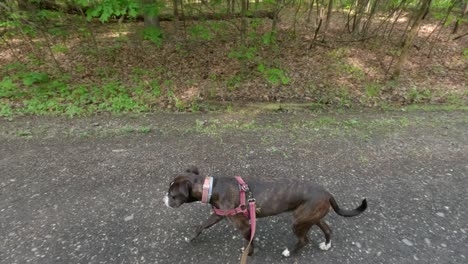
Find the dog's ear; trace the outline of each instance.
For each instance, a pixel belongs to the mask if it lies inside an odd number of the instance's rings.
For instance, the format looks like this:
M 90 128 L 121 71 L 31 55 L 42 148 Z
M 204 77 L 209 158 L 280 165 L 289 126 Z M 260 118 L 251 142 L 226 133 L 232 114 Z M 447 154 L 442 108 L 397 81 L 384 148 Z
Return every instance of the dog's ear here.
M 193 166 L 191 166 L 185 170 L 187 171 L 185 172 L 191 173 L 195 173 L 193 174 L 199 175 L 199 171 L 197 167 L 192 165 Z
M 192 187 L 192 183 L 188 180 L 182 182 L 179 186 L 180 193 L 184 195 L 184 197 L 189 198 Z

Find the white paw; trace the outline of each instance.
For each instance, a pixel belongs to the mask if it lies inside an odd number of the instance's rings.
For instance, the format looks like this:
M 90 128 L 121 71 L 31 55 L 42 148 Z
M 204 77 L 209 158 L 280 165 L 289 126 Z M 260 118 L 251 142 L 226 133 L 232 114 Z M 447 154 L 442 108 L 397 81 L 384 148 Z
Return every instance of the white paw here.
M 326 251 L 330 249 L 331 247 L 331 242 L 327 244 L 324 242 L 323 242 L 319 244 L 319 248 L 322 250 Z
M 282 256 L 287 257 L 291 256 L 290 255 L 290 251 L 286 248 L 282 253 Z

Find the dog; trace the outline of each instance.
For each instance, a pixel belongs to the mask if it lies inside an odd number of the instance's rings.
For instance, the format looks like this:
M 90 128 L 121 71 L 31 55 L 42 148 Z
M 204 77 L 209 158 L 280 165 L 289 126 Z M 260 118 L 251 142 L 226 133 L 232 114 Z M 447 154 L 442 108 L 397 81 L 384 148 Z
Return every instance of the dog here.
M 325 241 L 319 244 L 320 249 L 327 250 L 331 247 L 331 229 L 323 219 L 329 211 L 330 207 L 340 216 L 349 217 L 357 216 L 367 209 L 367 199 L 362 200 L 361 205 L 354 210 L 345 210 L 340 208 L 332 195 L 320 186 L 307 183 L 282 180 L 269 181 L 249 180 L 246 182 L 256 201 L 257 211 L 257 218 L 272 216 L 291 211 L 294 218 L 293 231 L 298 240 L 292 249 L 292 254 L 296 253 L 309 242 L 308 232 L 313 225 L 317 225 L 324 233 Z M 198 168 L 193 166 L 177 176 L 170 184 L 168 192 L 164 199 L 164 203 L 171 208 L 178 208 L 183 204 L 201 201 L 205 177 L 200 175 Z M 238 207 L 240 202 L 239 193 L 239 185 L 235 178 L 221 177 L 215 177 L 212 184 L 212 195 L 209 203 L 214 207 L 223 210 L 227 210 Z M 251 231 L 249 221 L 242 213 L 226 217 L 242 234 L 245 239 L 249 241 Z M 204 224 L 199 227 L 190 241 L 194 240 L 206 229 L 221 221 L 224 217 L 213 213 Z M 291 253 L 287 247 L 281 254 L 288 258 Z M 253 242 L 249 248 L 248 256 L 252 255 L 254 251 Z

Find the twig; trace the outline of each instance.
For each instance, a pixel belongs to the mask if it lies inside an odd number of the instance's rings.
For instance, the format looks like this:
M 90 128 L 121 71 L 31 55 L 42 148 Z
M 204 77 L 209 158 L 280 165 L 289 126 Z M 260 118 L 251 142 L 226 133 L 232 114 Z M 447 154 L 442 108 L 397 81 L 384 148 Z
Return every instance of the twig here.
M 467 36 L 468 34 L 468 32 L 465 33 L 460 35 L 452 39 L 454 40 L 461 39 L 463 37 Z

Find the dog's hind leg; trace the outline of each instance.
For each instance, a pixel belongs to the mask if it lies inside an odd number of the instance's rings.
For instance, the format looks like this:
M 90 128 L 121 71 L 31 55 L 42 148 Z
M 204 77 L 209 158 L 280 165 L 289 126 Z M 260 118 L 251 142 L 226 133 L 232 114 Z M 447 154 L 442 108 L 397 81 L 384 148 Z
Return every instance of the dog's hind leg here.
M 197 230 L 195 234 L 190 241 L 191 242 L 197 238 L 202 232 L 205 229 L 209 228 L 219 222 L 224 218 L 214 213 L 212 213 L 206 222 L 201 225 Z
M 324 220 L 319 220 L 321 221 L 317 224 L 324 234 L 325 236 L 326 241 L 319 244 L 320 249 L 325 250 L 329 250 L 331 246 L 331 233 L 332 233 L 330 228 Z

